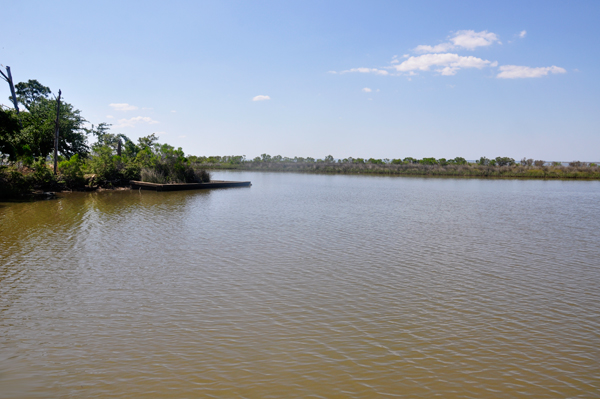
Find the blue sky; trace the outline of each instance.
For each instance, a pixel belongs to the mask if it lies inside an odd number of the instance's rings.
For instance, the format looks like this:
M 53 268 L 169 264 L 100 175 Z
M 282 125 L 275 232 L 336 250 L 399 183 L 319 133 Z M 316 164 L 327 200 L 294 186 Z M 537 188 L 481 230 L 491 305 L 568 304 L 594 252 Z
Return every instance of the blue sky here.
M 112 122 L 112 131 L 123 133 L 134 139 L 158 131 L 161 141 L 182 147 L 187 154 L 256 156 L 264 152 L 286 156 L 403 158 L 408 157 L 528 157 L 547 160 L 600 160 L 599 1 L 556 2 L 552 1 L 453 2 L 441 1 L 335 1 L 77 2 L 36 2 L 20 1 L 3 3 L 0 63 L 11 66 L 15 82 L 37 79 L 79 109 L 90 123 Z M 8 105 L 8 86 L 0 84 L 0 103 Z

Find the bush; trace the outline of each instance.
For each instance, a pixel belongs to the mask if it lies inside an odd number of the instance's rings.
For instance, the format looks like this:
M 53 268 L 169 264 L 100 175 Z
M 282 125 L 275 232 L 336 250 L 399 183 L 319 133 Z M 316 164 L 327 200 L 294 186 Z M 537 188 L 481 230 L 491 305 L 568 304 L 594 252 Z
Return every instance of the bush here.
M 201 182 L 210 182 L 211 178 L 210 174 L 208 171 L 204 170 L 201 170 L 197 172 L 197 176 L 199 176 Z
M 28 176 L 30 183 L 36 188 L 51 188 L 57 184 L 56 177 L 53 173 L 51 169 L 47 167 L 45 160 L 39 159 L 38 161 L 33 163 L 32 167 L 34 172 Z
M 15 198 L 27 195 L 31 192 L 31 184 L 23 175 L 23 174 L 14 169 L 3 166 L 0 166 L 0 198 Z
M 64 160 L 59 163 L 58 168 L 60 172 L 62 177 L 67 185 L 71 187 L 75 187 L 79 186 L 84 185 L 83 168 L 83 162 L 79 159 L 79 155 L 75 154 L 68 160 Z
M 513 158 L 507 157 L 496 157 L 495 160 L 497 165 L 500 166 L 504 166 L 511 165 L 511 166 L 515 164 L 515 160 Z
M 167 178 L 160 172 L 155 169 L 151 168 L 142 168 L 140 173 L 140 177 L 141 181 L 146 182 L 162 184 L 166 184 L 167 182 Z

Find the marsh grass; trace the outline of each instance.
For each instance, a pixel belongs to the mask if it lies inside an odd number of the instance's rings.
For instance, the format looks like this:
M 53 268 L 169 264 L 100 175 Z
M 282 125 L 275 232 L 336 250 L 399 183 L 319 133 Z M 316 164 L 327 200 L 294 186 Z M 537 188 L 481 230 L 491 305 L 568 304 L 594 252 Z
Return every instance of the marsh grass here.
M 142 168 L 140 172 L 140 177 L 141 181 L 146 182 L 161 184 L 188 183 L 195 183 L 210 182 L 210 173 L 204 169 L 195 169 L 191 167 L 188 167 L 182 170 L 171 171 L 167 168 L 156 167 L 154 168 Z
M 314 162 L 303 163 L 293 162 L 245 162 L 237 165 L 203 164 L 203 167 L 214 169 L 228 169 L 291 172 L 339 174 L 359 174 L 407 176 L 440 176 L 473 177 L 539 178 L 546 179 L 556 178 L 569 179 L 600 179 L 600 168 L 596 166 L 591 166 L 581 163 L 577 166 L 545 166 L 511 165 L 499 166 L 472 164 L 458 165 L 391 164 L 370 164 Z

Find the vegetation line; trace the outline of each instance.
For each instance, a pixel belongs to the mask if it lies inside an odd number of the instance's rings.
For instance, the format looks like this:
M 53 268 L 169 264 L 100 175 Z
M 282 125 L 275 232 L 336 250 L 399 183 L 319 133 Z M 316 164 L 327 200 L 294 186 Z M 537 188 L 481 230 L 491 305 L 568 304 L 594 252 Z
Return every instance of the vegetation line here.
M 443 159 L 428 158 L 378 159 L 348 158 L 336 160 L 330 155 L 322 159 L 296 157 L 290 158 L 265 154 L 250 160 L 242 156 L 186 156 L 181 148 L 159 143 L 155 133 L 141 138 L 135 143 L 123 134 L 109 132 L 111 125 L 104 123 L 90 129 L 84 127 L 87 121 L 81 116 L 81 112 L 65 101 L 58 102 L 52 98 L 50 89 L 35 80 L 15 84 L 17 101 L 9 100 L 14 104 L 21 103 L 25 109 L 19 113 L 14 109 L 0 107 L 0 199 L 28 196 L 34 191 L 91 190 L 101 187 L 127 186 L 132 179 L 161 184 L 211 181 L 207 169 L 234 169 L 243 170 L 343 174 L 487 177 L 587 179 L 600 179 L 600 169 L 597 165 L 574 161 L 567 166 L 557 163 L 549 164 L 541 160 L 523 159 L 519 162 L 509 157 L 481 158 L 476 163 L 469 163 L 463 158 Z M 58 174 L 52 173 L 55 128 L 57 119 L 60 133 L 57 150 Z M 90 146 L 87 140 L 90 135 L 97 140 Z
M 305 158 L 284 158 L 279 156 L 273 157 L 264 154 L 248 162 L 242 157 L 189 157 L 196 168 L 289 172 L 339 174 L 360 174 L 405 176 L 443 176 L 466 177 L 488 177 L 560 179 L 600 179 L 600 169 L 596 164 L 577 161 L 570 162 L 568 166 L 563 166 L 560 162 L 550 163 L 540 160 L 536 160 L 524 158 L 519 162 L 507 157 L 498 157 L 494 159 L 483 157 L 474 163 L 469 163 L 463 158 L 458 157 L 450 160 L 430 158 L 418 159 L 413 158 L 395 159 L 374 159 L 348 158 L 335 161 L 331 155 L 323 159 Z

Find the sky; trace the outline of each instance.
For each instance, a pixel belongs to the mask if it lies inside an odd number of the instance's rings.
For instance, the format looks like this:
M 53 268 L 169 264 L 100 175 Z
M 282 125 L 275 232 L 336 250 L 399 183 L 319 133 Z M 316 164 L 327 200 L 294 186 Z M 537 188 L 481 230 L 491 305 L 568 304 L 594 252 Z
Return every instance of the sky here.
M 14 83 L 35 78 L 81 111 L 89 124 L 111 123 L 113 133 L 122 133 L 135 140 L 151 133 L 192 155 L 245 155 L 250 158 L 263 154 L 322 158 L 330 154 L 337 158 L 463 157 L 467 159 L 502 156 L 560 161 L 600 161 L 600 1 L 327 1 L 172 1 L 52 1 L 16 1 L 3 3 L 0 63 L 11 67 Z M 0 80 L 0 104 L 9 105 L 9 86 Z

